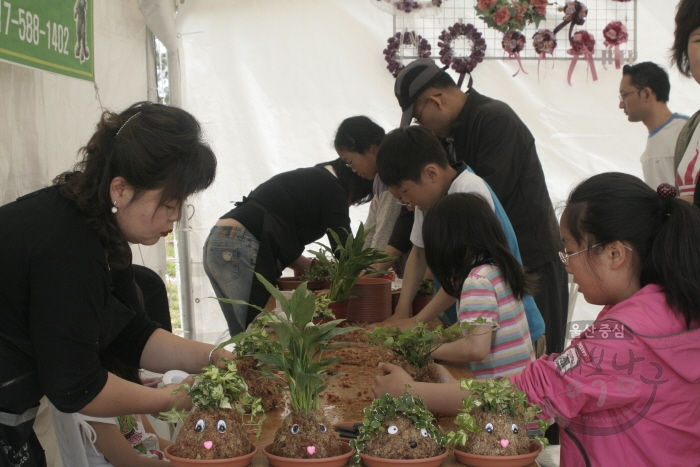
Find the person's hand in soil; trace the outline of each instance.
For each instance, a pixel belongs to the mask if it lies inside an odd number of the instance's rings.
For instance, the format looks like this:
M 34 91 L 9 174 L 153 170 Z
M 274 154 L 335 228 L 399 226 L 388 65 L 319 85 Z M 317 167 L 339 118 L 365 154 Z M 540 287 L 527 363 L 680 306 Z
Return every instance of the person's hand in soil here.
M 406 389 L 406 384 L 414 384 L 414 379 L 401 367 L 390 363 L 382 362 L 377 366 L 384 374 L 374 376 L 374 382 L 373 391 L 375 398 L 379 398 L 383 394 L 387 393 L 393 397 L 397 397 L 404 393 Z
M 404 318 L 393 318 L 393 316 L 386 320 L 378 323 L 373 323 L 365 329 L 370 333 L 375 327 L 390 328 L 397 328 L 400 330 L 411 329 L 417 325 L 417 321 L 416 317 Z

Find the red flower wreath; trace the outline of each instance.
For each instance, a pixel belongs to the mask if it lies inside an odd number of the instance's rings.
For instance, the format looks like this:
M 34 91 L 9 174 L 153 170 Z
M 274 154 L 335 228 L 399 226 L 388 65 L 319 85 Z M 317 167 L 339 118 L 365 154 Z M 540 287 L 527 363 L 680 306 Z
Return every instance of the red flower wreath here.
M 431 46 L 429 42 L 421 36 L 415 34 L 415 30 L 404 33 L 397 33 L 387 39 L 387 46 L 383 51 L 385 59 L 388 63 L 387 68 L 395 78 L 405 66 L 402 62 L 400 53 L 399 53 L 401 46 L 415 46 L 418 58 L 430 58 L 431 52 Z
M 567 79 L 570 86 L 571 84 L 571 76 L 580 55 L 584 55 L 585 59 L 589 66 L 593 80 L 597 80 L 597 75 L 594 64 L 593 58 L 593 54 L 595 46 L 595 39 L 591 34 L 584 30 L 575 32 L 570 40 L 571 49 L 566 52 L 570 54 L 574 56 L 574 57 L 570 66 Z
M 614 48 L 615 64 L 616 69 L 619 69 L 621 64 L 620 46 L 628 41 L 628 35 L 626 26 L 619 21 L 612 21 L 603 29 L 603 35 L 605 39 L 604 44 L 607 48 Z
M 520 52 L 525 49 L 526 41 L 525 35 L 518 31 L 512 31 L 505 34 L 502 41 L 502 46 L 510 58 L 514 58 L 518 61 L 519 68 L 513 76 L 516 76 L 521 70 L 526 74 L 528 73 L 523 69 L 521 60 L 520 59 Z
M 571 40 L 574 25 L 584 25 L 588 10 L 587 7 L 582 3 L 578 1 L 568 1 L 564 7 L 559 9 L 564 13 L 563 22 L 556 27 L 553 32 L 555 35 L 564 27 L 568 24 L 570 24 L 569 37 Z
M 460 88 L 464 79 L 464 75 L 471 72 L 485 58 L 486 42 L 482 37 L 482 34 L 471 24 L 466 24 L 458 22 L 442 32 L 438 38 L 442 42 L 437 42 L 440 49 L 440 61 L 445 65 L 451 65 L 451 68 L 460 74 L 458 84 Z M 463 35 L 466 39 L 471 42 L 471 54 L 468 56 L 456 56 L 452 47 L 452 42 Z M 472 81 L 471 76 L 467 88 L 471 87 Z
M 554 55 L 552 54 L 557 45 L 557 42 L 554 33 L 548 29 L 540 29 L 533 36 L 533 47 L 538 55 L 538 81 L 539 79 L 539 68 L 542 59 L 546 59 L 546 54 Z

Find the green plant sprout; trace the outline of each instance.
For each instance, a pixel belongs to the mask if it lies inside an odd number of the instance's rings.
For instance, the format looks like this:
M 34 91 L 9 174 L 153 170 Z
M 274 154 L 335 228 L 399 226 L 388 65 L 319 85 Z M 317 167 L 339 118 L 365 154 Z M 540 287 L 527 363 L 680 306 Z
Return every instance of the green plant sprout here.
M 322 281 L 327 280 L 329 271 L 325 264 L 317 263 L 307 270 L 302 273 L 299 279 L 307 282 Z
M 369 337 L 372 344 L 382 345 L 391 350 L 397 357 L 401 357 L 415 367 L 422 368 L 432 361 L 432 352 L 445 343 L 453 341 L 462 337 L 462 328 L 454 326 L 446 328 L 439 326 L 431 331 L 425 323 L 419 322 L 414 328 L 402 330 L 395 328 L 374 328 Z
M 401 414 L 409 418 L 417 429 L 426 429 L 429 435 L 441 446 L 446 446 L 447 438 L 435 427 L 435 417 L 427 408 L 422 398 L 410 394 L 408 390 L 411 386 L 406 384 L 406 392 L 400 396 L 395 398 L 386 393 L 372 402 L 371 406 L 364 408 L 363 424 L 358 429 L 357 438 L 350 441 L 350 445 L 355 451 L 353 462 L 357 465 L 360 461 L 359 452 L 364 451 L 364 443 L 370 439 L 373 434 L 380 433 L 385 429 L 382 424 L 385 419 L 389 419 Z
M 255 353 L 255 358 L 265 366 L 270 373 L 269 377 L 282 383 L 289 396 L 292 410 L 304 412 L 320 408 L 319 401 L 319 394 L 326 389 L 329 380 L 342 376 L 342 374 L 330 375 L 328 371 L 329 367 L 341 359 L 340 357 L 323 358 L 323 352 L 347 345 L 341 342 L 330 342 L 332 338 L 360 329 L 356 327 L 336 327 L 344 320 L 335 320 L 315 326 L 312 321 L 316 306 L 315 294 L 309 294 L 306 283 L 302 283 L 294 292 L 291 299 L 287 298 L 261 275 L 256 273 L 258 279 L 281 305 L 284 314 L 272 319 L 267 322 L 273 329 L 277 339 L 271 342 L 268 351 Z M 245 339 L 245 333 L 241 333 L 218 346 L 220 348 L 232 343 L 237 344 Z M 224 302 L 235 304 L 248 304 L 242 301 L 225 299 L 218 299 Z M 265 316 L 271 316 L 266 309 L 252 305 Z M 282 373 L 284 377 L 279 376 L 276 372 Z
M 242 376 L 238 373 L 235 361 L 222 359 L 227 368 L 223 369 L 213 365 L 209 365 L 203 368 L 203 372 L 192 376 L 196 383 L 192 387 L 185 382 L 171 394 L 174 395 L 182 391 L 188 391 L 188 397 L 194 406 L 204 410 L 213 409 L 234 409 L 242 416 L 247 414 L 250 420 L 248 424 L 257 426 L 257 436 L 260 437 L 262 425 L 266 417 L 260 398 L 251 396 L 248 391 L 248 387 Z M 179 410 L 175 407 L 169 411 L 160 413 L 160 418 L 169 423 L 176 423 L 185 419 L 190 411 L 186 410 Z
M 339 235 L 331 229 L 327 229 L 336 244 L 335 249 L 316 241 L 317 245 L 321 246 L 321 250 L 311 252 L 319 263 L 326 268 L 330 282 L 328 296 L 332 302 L 340 302 L 347 301 L 355 285 L 363 272 L 372 273 L 386 273 L 387 271 L 372 269 L 373 264 L 386 262 L 393 258 L 381 250 L 373 248 L 364 248 L 364 243 L 368 234 L 372 227 L 366 229 L 361 222 L 355 236 L 349 231 L 345 244 L 341 243 Z
M 456 431 L 450 431 L 447 435 L 447 443 L 453 445 L 465 445 L 470 433 L 477 433 L 482 431 L 472 414 L 473 410 L 478 408 L 488 412 L 510 416 L 521 416 L 525 422 L 537 421 L 539 430 L 544 433 L 549 425 L 549 421 L 536 418 L 543 412 L 539 405 L 528 402 L 526 394 L 511 383 L 509 379 L 489 379 L 479 380 L 466 378 L 460 380 L 460 388 L 465 391 L 469 391 L 469 395 L 462 399 L 463 407 L 455 418 L 455 423 L 460 429 Z M 534 437 L 544 448 L 548 443 L 547 439 L 541 436 Z

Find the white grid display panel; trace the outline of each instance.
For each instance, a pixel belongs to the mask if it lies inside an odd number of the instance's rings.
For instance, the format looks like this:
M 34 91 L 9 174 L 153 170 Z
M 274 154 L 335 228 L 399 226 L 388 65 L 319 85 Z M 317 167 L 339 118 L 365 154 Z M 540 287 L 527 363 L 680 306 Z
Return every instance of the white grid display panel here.
M 457 22 L 473 24 L 482 35 L 487 45 L 484 59 L 500 59 L 507 55 L 501 44 L 503 33 L 487 26 L 474 9 L 477 0 L 443 0 L 442 7 L 429 9 L 427 13 L 415 12 L 408 14 L 399 13 L 394 15 L 394 32 L 414 31 L 430 42 L 432 58 L 439 59 L 438 35 Z M 614 58 L 612 49 L 607 49 L 604 44 L 603 30 L 611 21 L 620 21 L 627 27 L 628 41 L 620 47 L 622 63 L 633 63 L 636 58 L 636 21 L 637 17 L 636 0 L 621 2 L 610 0 L 589 0 L 582 3 L 589 9 L 584 25 L 574 25 L 574 31 L 585 30 L 595 37 L 595 60 L 611 64 Z M 532 37 L 538 29 L 548 29 L 552 32 L 563 20 L 563 12 L 558 9 L 563 8 L 566 1 L 551 2 L 547 8 L 546 20 L 541 21 L 538 28 L 533 23 L 525 26 L 523 33 L 528 41 L 525 48 L 520 54 L 521 59 L 535 59 L 539 58 L 532 46 Z M 566 52 L 570 49 L 569 36 L 569 23 L 556 34 L 557 45 L 553 55 L 547 55 L 547 59 L 562 59 L 569 60 L 573 57 Z M 454 41 L 452 45 L 456 56 L 470 55 L 469 42 L 462 38 Z M 417 58 L 415 48 L 408 46 L 401 48 L 402 59 L 410 60 Z

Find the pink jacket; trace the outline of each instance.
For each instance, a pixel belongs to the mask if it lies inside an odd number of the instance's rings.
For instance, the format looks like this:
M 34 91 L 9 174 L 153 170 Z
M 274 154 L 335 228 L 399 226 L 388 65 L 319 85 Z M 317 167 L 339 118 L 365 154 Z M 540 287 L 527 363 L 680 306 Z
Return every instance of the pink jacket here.
M 534 402 L 541 405 L 547 416 L 555 417 L 561 428 L 561 466 L 700 466 L 700 328 L 696 325 L 689 332 L 684 320 L 670 310 L 661 287 L 649 284 L 627 300 L 616 305 L 604 307 L 594 324 L 584 332 L 560 355 L 544 356 L 528 365 L 524 372 L 510 379 Z

